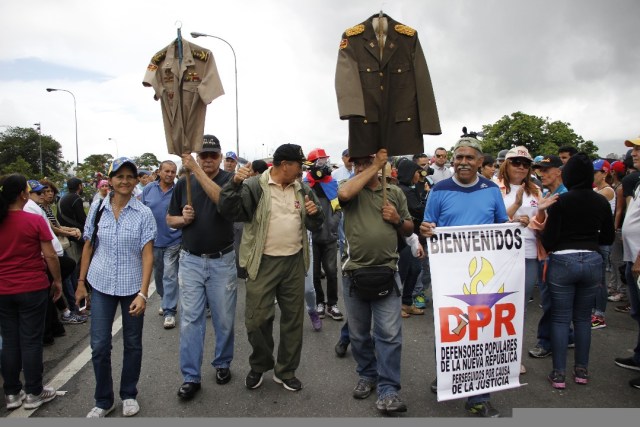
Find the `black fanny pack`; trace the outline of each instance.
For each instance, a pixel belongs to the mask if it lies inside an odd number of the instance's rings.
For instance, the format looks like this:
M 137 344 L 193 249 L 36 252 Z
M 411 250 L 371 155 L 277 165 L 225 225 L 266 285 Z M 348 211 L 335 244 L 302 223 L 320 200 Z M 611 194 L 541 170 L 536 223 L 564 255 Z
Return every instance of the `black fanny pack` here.
M 351 281 L 350 296 L 353 292 L 359 298 L 366 301 L 374 301 L 389 296 L 395 289 L 397 296 L 401 296 L 395 280 L 395 271 L 389 267 L 384 266 L 382 267 L 365 267 L 354 270 L 350 272 Z

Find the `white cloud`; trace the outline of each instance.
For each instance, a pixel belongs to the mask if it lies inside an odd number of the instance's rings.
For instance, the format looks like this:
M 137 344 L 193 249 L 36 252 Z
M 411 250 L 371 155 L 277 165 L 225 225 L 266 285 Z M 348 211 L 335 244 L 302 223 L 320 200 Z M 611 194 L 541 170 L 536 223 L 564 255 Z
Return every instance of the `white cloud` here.
M 324 146 L 336 161 L 347 142 L 347 125 L 338 118 L 334 87 L 334 74 L 339 40 L 343 30 L 377 13 L 377 6 L 366 0 L 338 1 L 248 0 L 233 2 L 194 0 L 177 8 L 175 2 L 163 0 L 153 2 L 114 0 L 107 2 L 68 0 L 35 0 L 3 3 L 0 7 L 0 36 L 4 41 L 0 61 L 30 58 L 113 76 L 105 81 L 76 79 L 74 75 L 56 81 L 44 66 L 36 80 L 0 80 L 0 125 L 28 126 L 41 121 L 43 131 L 61 142 L 65 159 L 75 161 L 75 136 L 72 99 L 67 93 L 45 93 L 46 86 L 72 90 L 77 100 L 79 150 L 81 159 L 91 154 L 110 152 L 116 155 L 115 138 L 120 156 L 153 152 L 161 159 L 170 157 L 166 151 L 159 103 L 153 100 L 153 91 L 140 84 L 150 57 L 176 37 L 175 21 L 182 20 L 183 37 L 213 51 L 226 93 L 208 106 L 206 132 L 218 135 L 225 150 L 235 150 L 235 105 L 233 56 L 228 46 L 212 38 L 191 39 L 189 32 L 199 31 L 225 38 L 235 48 L 238 63 L 240 154 L 249 159 L 261 157 L 287 141 L 301 144 L 305 150 Z M 571 123 L 577 133 L 601 146 L 601 154 L 624 151 L 622 140 L 639 134 L 637 71 L 640 67 L 640 53 L 630 31 L 640 11 L 640 4 L 633 0 L 610 2 L 567 0 L 530 2 L 411 0 L 383 3 L 384 11 L 395 19 L 417 29 L 431 73 L 444 135 L 424 138 L 427 153 L 439 145 L 452 146 L 464 125 L 475 130 L 517 110 Z

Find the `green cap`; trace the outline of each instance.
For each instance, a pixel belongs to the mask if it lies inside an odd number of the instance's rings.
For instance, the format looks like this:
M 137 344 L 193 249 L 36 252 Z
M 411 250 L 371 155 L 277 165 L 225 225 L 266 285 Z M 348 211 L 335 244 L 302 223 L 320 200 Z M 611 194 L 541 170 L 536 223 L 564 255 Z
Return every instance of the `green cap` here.
M 457 142 L 454 147 L 454 151 L 461 147 L 470 147 L 475 149 L 481 154 L 482 154 L 482 150 L 480 140 L 479 142 L 476 138 L 470 137 L 464 137 L 457 141 Z

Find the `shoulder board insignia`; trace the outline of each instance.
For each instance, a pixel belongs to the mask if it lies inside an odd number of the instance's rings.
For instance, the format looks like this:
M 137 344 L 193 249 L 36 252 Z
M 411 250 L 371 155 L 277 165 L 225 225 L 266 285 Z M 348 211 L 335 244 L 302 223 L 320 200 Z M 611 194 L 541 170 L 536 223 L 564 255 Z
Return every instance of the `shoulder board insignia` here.
M 360 24 L 350 28 L 345 31 L 346 36 L 349 37 L 354 36 L 360 34 L 364 32 L 365 28 L 364 24 Z
M 394 28 L 396 32 L 411 37 L 415 36 L 416 30 L 408 26 L 400 24 L 396 24 Z
M 341 50 L 344 49 L 348 46 L 348 39 L 345 38 L 341 40 L 339 47 Z
M 164 51 L 159 52 L 155 55 L 153 57 L 151 61 L 152 64 L 158 65 L 165 59 L 166 55 L 166 50 L 162 50 Z
M 192 55 L 194 59 L 197 59 L 206 62 L 208 59 L 209 52 L 202 50 L 192 50 Z

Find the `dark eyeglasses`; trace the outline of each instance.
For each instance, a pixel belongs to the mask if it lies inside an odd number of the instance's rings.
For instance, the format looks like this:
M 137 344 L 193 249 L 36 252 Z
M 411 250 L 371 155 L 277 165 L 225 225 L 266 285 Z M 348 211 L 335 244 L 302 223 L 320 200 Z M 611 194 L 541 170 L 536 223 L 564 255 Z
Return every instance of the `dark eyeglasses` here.
M 203 152 L 198 155 L 201 159 L 207 159 L 209 158 L 216 159 L 220 158 L 221 154 L 222 153 L 214 152 Z
M 39 196 L 43 195 L 42 194 L 42 191 L 34 191 L 36 192 L 32 192 Z
M 436 154 L 435 157 L 438 158 L 447 158 L 447 155 L 445 154 Z
M 531 166 L 532 162 L 527 160 L 517 159 L 509 159 L 510 164 L 516 167 L 520 167 L 521 166 L 527 168 L 528 168 Z

